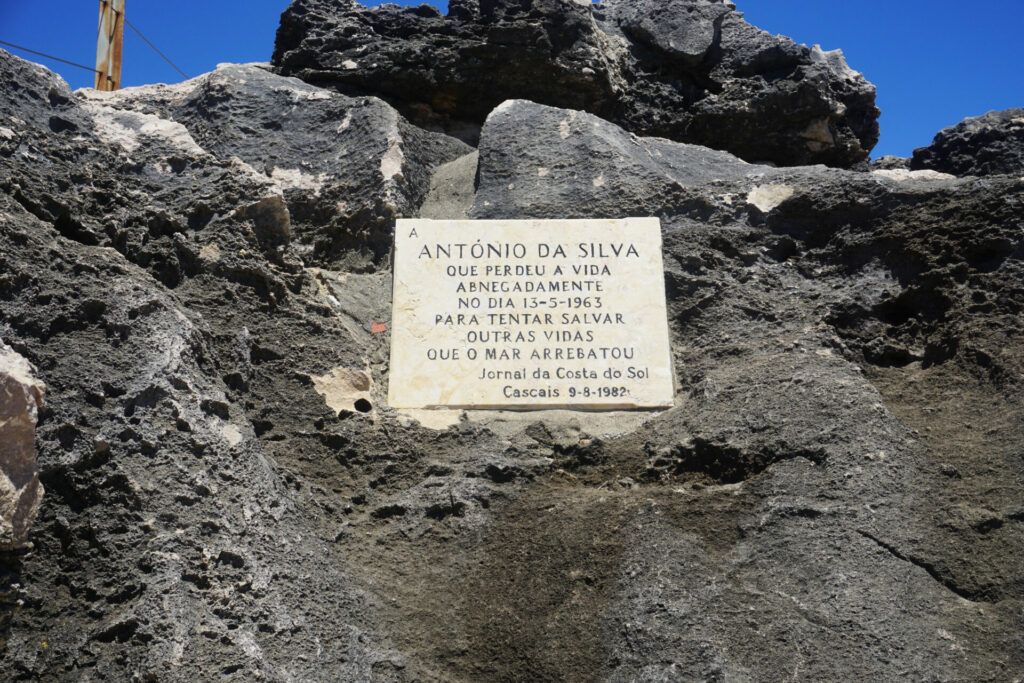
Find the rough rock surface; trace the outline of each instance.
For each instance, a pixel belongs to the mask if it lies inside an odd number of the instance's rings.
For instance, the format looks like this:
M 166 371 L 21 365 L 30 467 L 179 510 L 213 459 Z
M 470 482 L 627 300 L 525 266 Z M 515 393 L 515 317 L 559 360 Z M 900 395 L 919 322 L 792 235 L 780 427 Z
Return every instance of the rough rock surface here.
M 350 98 L 270 73 L 262 65 L 224 65 L 216 71 L 178 85 L 131 88 L 112 93 L 85 91 L 84 111 L 96 119 L 96 132 L 105 140 L 119 144 L 129 157 L 143 144 L 157 138 L 176 144 L 178 153 L 155 165 L 155 173 L 186 178 L 197 168 L 214 161 L 225 166 L 240 182 L 261 185 L 268 199 L 241 210 L 241 217 L 252 221 L 260 241 L 273 247 L 291 241 L 306 262 L 330 264 L 343 257 L 348 268 L 371 269 L 389 250 L 394 218 L 412 212 L 426 194 L 434 167 L 471 151 L 464 143 L 411 126 L 391 107 L 374 97 Z M 207 206 L 205 215 L 180 217 L 192 227 L 217 214 L 215 206 Z
M 44 492 L 39 480 L 35 444 L 35 431 L 45 391 L 43 384 L 36 379 L 28 362 L 0 340 L 0 550 L 15 549 L 25 544 L 30 528 L 38 513 Z
M 343 92 L 368 93 L 384 97 L 417 124 L 450 131 L 474 143 L 479 125 L 493 108 L 506 99 L 523 98 L 550 105 L 589 111 L 641 135 L 659 136 L 729 151 L 745 159 L 787 165 L 818 163 L 847 167 L 864 160 L 879 137 L 874 87 L 847 65 L 840 51 L 823 52 L 765 32 L 745 22 L 732 4 L 721 0 L 609 0 L 596 6 L 581 0 L 451 0 L 447 17 L 428 6 L 406 7 L 391 4 L 369 9 L 354 0 L 295 0 L 283 15 L 272 60 L 279 72 Z
M 639 136 L 588 113 L 520 101 L 504 102 L 486 117 L 477 154 L 441 135 L 403 129 L 402 181 L 387 173 L 393 110 L 377 101 L 332 94 L 252 67 L 229 67 L 173 90 L 149 88 L 117 95 L 73 94 L 52 74 L 0 52 L 0 306 L 0 337 L 35 366 L 49 393 L 37 432 L 41 480 L 48 490 L 26 554 L 0 553 L 0 678 L 7 680 L 469 681 L 860 680 L 1013 681 L 1024 674 L 1024 469 L 1019 450 L 1024 438 L 1024 181 L 1017 177 L 961 178 L 896 169 L 871 172 L 759 166 L 704 147 Z M 669 319 L 679 391 L 676 408 L 613 430 L 561 412 L 486 423 L 470 416 L 435 430 L 382 405 L 388 379 L 389 280 L 385 216 L 421 214 L 486 217 L 659 216 L 663 221 Z M 279 168 L 326 174 L 321 201 L 387 206 L 373 230 L 359 213 L 325 222 L 314 186 L 281 185 Z M 334 166 L 337 150 L 354 128 L 346 163 Z M 309 125 L 322 133 L 293 144 Z M 302 122 L 273 132 L 272 120 Z
M 1001 111 L 993 111 L 981 116 L 969 118 L 938 133 L 931 145 L 915 150 L 909 168 L 934 170 L 960 176 L 985 176 L 997 174 L 1007 174 L 1024 175 L 1024 108 L 1014 108 Z
M 870 170 L 910 170 L 910 158 L 887 155 L 873 160 L 870 164 Z
M 367 631 L 374 598 L 345 567 L 339 548 L 346 500 L 325 503 L 334 484 L 296 478 L 274 460 L 304 463 L 310 442 L 319 456 L 343 443 L 334 428 L 339 416 L 316 392 L 314 380 L 337 367 L 361 369 L 387 359 L 369 321 L 387 319 L 384 300 L 370 285 L 385 278 L 374 273 L 380 239 L 359 212 L 336 224 L 308 217 L 292 221 L 289 202 L 316 201 L 316 188 L 283 187 L 272 170 L 280 167 L 326 173 L 322 201 L 381 207 L 373 225 L 387 226 L 387 215 L 409 210 L 428 189 L 430 169 L 464 153 L 464 144 L 413 128 L 399 140 L 388 135 L 407 126 L 390 107 L 372 99 L 352 100 L 250 67 L 231 67 L 184 85 L 102 96 L 72 94 L 60 78 L 0 51 L 0 77 L 7 91 L 0 104 L 0 207 L 0 336 L 33 364 L 48 387 L 48 406 L 38 429 L 40 476 L 53 503 L 42 507 L 30 555 L 3 556 L 0 565 L 0 678 L 6 680 L 87 678 L 185 680 L 236 678 L 355 680 L 380 679 L 405 667 L 402 654 Z M 264 122 L 287 125 L 305 103 L 303 128 L 322 116 L 323 158 L 312 143 L 290 158 L 288 133 L 261 148 L 238 146 L 203 148 L 185 125 L 149 112 L 169 112 L 180 94 L 183 122 L 211 140 L 232 140 L 232 130 L 257 131 Z M 350 278 L 356 292 L 341 302 L 327 293 L 326 281 Z M 326 165 L 349 144 L 352 151 L 334 176 Z M 367 271 L 347 273 L 305 267 L 307 263 Z M 295 431 L 274 429 L 299 414 Z M 205 114 L 188 115 L 191 96 Z M 315 470 L 327 464 L 316 458 L 306 464 Z M 320 522 L 305 518 L 311 503 Z M 350 111 L 350 126 L 338 133 Z

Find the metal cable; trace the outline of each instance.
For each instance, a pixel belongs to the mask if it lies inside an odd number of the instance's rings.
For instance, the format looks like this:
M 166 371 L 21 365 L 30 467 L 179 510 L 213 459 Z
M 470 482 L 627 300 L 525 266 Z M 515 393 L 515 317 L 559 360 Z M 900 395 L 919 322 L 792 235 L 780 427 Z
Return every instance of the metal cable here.
M 93 68 L 55 56 L 28 48 L 12 43 L 6 41 L 0 40 L 0 44 L 9 47 L 25 52 L 66 64 L 95 73 L 103 73 Z
M 134 32 L 155 52 L 176 71 L 184 78 L 189 78 L 187 74 L 176 65 L 162 52 L 136 27 L 125 17 L 124 20 L 125 24 Z

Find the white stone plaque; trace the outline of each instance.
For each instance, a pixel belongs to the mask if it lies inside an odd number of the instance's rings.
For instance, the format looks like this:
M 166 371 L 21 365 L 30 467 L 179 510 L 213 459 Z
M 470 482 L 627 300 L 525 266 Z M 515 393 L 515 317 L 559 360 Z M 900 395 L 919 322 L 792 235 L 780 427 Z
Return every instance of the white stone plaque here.
M 660 223 L 657 218 L 565 220 L 399 220 L 396 228 L 389 403 L 393 408 L 556 409 L 608 410 L 671 407 L 674 393 L 665 297 Z

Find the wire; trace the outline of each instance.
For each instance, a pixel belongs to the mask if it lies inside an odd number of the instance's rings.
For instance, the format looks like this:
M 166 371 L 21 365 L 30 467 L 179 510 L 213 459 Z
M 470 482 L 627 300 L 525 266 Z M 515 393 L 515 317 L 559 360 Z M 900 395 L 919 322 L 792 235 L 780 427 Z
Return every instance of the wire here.
M 4 45 L 18 50 L 36 55 L 59 62 L 95 73 L 103 73 L 91 67 L 90 67 L 55 56 L 34 50 L 2 40 L 0 40 L 0 45 Z
M 87 66 L 65 59 L 6 41 L 0 39 L 0 44 L 12 48 L 72 66 L 94 73 L 103 75 L 103 72 L 92 67 Z M 175 64 L 148 39 L 141 31 L 125 18 L 125 24 L 130 28 L 155 52 L 176 71 L 184 78 L 188 79 L 188 75 Z
M 145 43 L 176 71 L 184 78 L 189 79 L 188 75 L 177 66 L 146 37 L 141 31 L 125 18 L 124 19 L 125 24 L 141 38 Z

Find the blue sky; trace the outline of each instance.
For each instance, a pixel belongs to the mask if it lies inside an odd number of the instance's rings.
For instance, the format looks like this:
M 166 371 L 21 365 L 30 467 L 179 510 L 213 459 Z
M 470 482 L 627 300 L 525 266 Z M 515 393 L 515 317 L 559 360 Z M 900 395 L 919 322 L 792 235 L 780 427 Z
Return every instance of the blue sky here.
M 913 148 L 927 144 L 938 130 L 971 115 L 1024 104 L 1024 71 L 1021 54 L 1024 0 L 991 0 L 981 3 L 952 0 L 736 0 L 751 22 L 771 32 L 784 34 L 806 44 L 819 43 L 826 49 L 843 48 L 852 67 L 862 72 L 879 87 L 882 138 L 873 155 L 892 154 L 909 155 Z M 210 70 L 219 62 L 268 61 L 279 17 L 289 0 L 127 0 L 127 17 L 191 77 Z M 0 0 L 0 39 L 90 65 L 94 62 L 98 2 L 94 0 Z M 178 81 L 180 77 L 128 30 L 126 34 L 124 85 Z M 74 88 L 92 84 L 90 73 L 28 55 L 60 73 Z

